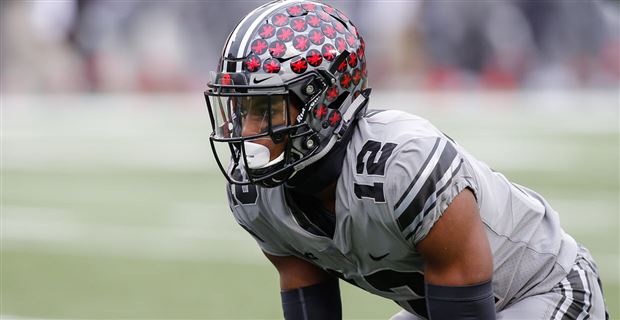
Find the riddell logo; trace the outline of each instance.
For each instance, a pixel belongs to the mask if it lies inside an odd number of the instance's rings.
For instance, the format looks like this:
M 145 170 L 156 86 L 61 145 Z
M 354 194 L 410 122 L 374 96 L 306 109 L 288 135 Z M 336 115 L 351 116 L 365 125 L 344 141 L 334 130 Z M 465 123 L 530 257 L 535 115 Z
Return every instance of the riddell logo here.
M 301 108 L 301 112 L 297 115 L 296 120 L 297 123 L 301 123 L 301 122 L 304 118 L 306 112 L 306 108 Z

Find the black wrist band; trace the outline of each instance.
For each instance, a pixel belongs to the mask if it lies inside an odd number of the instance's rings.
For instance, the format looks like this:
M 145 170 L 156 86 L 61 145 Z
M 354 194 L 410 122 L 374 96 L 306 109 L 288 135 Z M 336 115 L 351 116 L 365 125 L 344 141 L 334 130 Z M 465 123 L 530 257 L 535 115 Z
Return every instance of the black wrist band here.
M 342 313 L 340 295 L 338 280 L 334 279 L 306 287 L 284 291 L 281 292 L 281 297 L 284 316 L 286 320 L 298 319 L 313 320 L 325 319 L 332 320 L 338 320 L 342 319 Z
M 446 286 L 426 284 L 426 300 L 430 320 L 476 320 L 492 320 L 496 319 L 493 291 L 491 280 L 481 284 L 466 286 Z

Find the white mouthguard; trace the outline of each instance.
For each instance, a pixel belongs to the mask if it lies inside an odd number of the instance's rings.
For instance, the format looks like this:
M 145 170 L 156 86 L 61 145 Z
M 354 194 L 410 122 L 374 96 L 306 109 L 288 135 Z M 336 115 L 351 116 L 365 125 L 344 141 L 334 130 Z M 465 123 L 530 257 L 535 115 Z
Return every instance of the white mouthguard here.
M 277 163 L 284 159 L 284 151 L 275 159 L 269 162 L 270 156 L 270 151 L 267 147 L 257 143 L 248 142 L 244 142 L 244 147 L 247 160 L 247 164 L 250 169 L 258 169 L 267 167 Z

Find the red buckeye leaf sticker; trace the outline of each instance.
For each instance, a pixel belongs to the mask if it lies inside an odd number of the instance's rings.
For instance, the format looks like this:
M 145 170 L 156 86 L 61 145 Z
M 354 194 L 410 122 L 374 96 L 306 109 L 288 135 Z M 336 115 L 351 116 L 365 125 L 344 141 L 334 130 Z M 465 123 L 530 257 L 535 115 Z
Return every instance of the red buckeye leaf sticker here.
M 303 14 L 304 11 L 300 5 L 294 5 L 292 6 L 291 6 L 286 9 L 290 16 L 298 16 L 302 14 Z
M 339 124 L 342 118 L 340 112 L 336 110 L 334 110 L 330 116 L 328 120 L 330 125 L 333 126 L 335 126 Z
M 307 17 L 306 15 L 306 20 L 309 25 L 313 27 L 319 27 L 321 23 L 321 19 L 318 16 L 314 15 L 308 15 Z
M 270 58 L 266 60 L 265 61 L 263 65 L 263 70 L 268 73 L 277 73 L 280 71 L 281 67 L 280 63 L 275 59 Z
M 347 45 L 346 41 L 342 38 L 336 38 L 335 42 L 337 50 L 340 52 L 342 52 L 346 50 L 347 49 Z
M 251 44 L 251 51 L 256 54 L 259 55 L 261 55 L 266 52 L 268 48 L 268 42 L 262 39 L 255 39 Z
M 312 49 L 307 53 L 306 58 L 307 62 L 312 66 L 315 67 L 319 66 L 322 63 L 323 59 L 322 53 L 315 49 Z
M 296 18 L 291 21 L 291 25 L 290 23 L 292 29 L 298 32 L 302 32 L 306 30 L 308 25 L 304 18 Z
M 300 58 L 290 61 L 291 70 L 296 73 L 302 73 L 306 71 L 307 67 L 307 62 L 305 58 L 301 57 Z
M 266 39 L 271 38 L 275 33 L 275 28 L 273 25 L 269 24 L 264 24 L 259 28 L 258 33 L 261 38 Z
M 324 58 L 328 61 L 333 61 L 338 53 L 338 52 L 334 46 L 330 44 L 325 44 L 322 48 L 322 53 Z
M 284 56 L 286 52 L 286 47 L 284 43 L 280 41 L 273 41 L 269 47 L 269 50 L 272 57 L 276 58 L 280 58 Z
M 348 57 L 348 60 L 347 58 L 350 67 L 353 68 L 357 65 L 357 60 L 358 62 L 357 55 L 355 53 L 351 53 Z
M 258 71 L 261 65 L 261 60 L 255 55 L 249 55 L 244 62 L 243 67 L 244 65 L 245 70 L 249 71 L 250 72 L 254 72 Z
M 328 89 L 326 98 L 327 98 L 328 101 L 333 101 L 338 97 L 339 93 L 338 87 L 337 86 L 333 86 Z
M 327 114 L 328 112 L 328 108 L 323 104 L 320 105 L 315 107 L 314 112 L 315 119 L 316 118 L 320 120 L 324 118 Z
M 358 85 L 362 77 L 362 72 L 358 69 L 354 69 L 352 75 L 352 80 L 354 85 Z
M 316 5 L 312 3 L 308 2 L 306 2 L 302 4 L 302 8 L 307 11 L 310 12 L 312 12 L 316 10 Z
M 325 12 L 320 11 L 315 14 L 322 20 L 328 22 L 332 21 L 333 18 L 328 14 Z
M 288 24 L 289 18 L 288 16 L 282 13 L 278 13 L 274 15 L 272 19 L 272 23 L 276 26 L 280 27 L 284 26 Z
M 365 52 L 361 47 L 357 49 L 357 55 L 359 60 L 364 60 L 365 58 Z
M 347 33 L 345 37 L 347 42 L 350 46 L 354 46 L 356 41 L 356 38 L 352 35 L 349 33 Z
M 335 28 L 338 32 L 343 34 L 346 30 L 345 26 L 339 21 L 335 20 L 333 22 L 334 29 Z
M 278 40 L 285 42 L 288 42 L 292 40 L 294 35 L 294 31 L 291 28 L 287 27 L 281 27 L 283 28 L 279 28 L 276 34 Z
M 325 6 L 322 6 L 323 11 L 327 12 L 328 14 L 332 14 L 332 16 L 335 12 L 335 9 L 331 7 L 327 6 L 323 5 Z
M 324 35 L 329 38 L 333 40 L 336 36 L 337 35 L 336 30 L 331 24 L 324 23 L 321 25 L 321 29 Z
M 351 85 L 352 81 L 352 77 L 351 76 L 348 72 L 344 72 L 340 78 L 340 86 L 344 89 L 348 89 Z
M 302 35 L 299 35 L 294 38 L 293 43 L 294 48 L 300 51 L 304 52 L 308 49 L 310 45 L 310 41 L 309 40 L 306 36 Z
M 324 35 L 319 31 L 317 30 L 312 30 L 309 34 L 309 38 L 311 42 L 317 45 L 322 45 L 325 39 Z

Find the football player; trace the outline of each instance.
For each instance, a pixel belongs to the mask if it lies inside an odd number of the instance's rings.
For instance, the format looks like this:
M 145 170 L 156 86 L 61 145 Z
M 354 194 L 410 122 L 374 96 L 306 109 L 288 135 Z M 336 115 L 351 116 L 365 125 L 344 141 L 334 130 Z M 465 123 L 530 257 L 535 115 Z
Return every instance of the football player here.
M 341 319 L 341 305 L 338 278 L 398 303 L 403 309 L 394 319 L 605 319 L 606 312 L 597 268 L 589 252 L 561 229 L 558 215 L 544 198 L 532 190 L 512 183 L 477 159 L 423 118 L 397 111 L 376 111 L 368 108 L 369 96 L 365 47 L 360 31 L 340 10 L 314 1 L 272 1 L 247 14 L 227 38 L 219 65 L 205 94 L 213 132 L 209 140 L 217 162 L 228 182 L 226 186 L 230 207 L 238 223 L 252 235 L 279 273 L 284 319 Z

